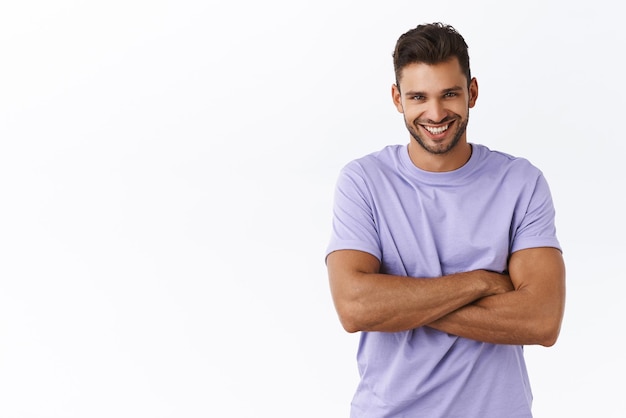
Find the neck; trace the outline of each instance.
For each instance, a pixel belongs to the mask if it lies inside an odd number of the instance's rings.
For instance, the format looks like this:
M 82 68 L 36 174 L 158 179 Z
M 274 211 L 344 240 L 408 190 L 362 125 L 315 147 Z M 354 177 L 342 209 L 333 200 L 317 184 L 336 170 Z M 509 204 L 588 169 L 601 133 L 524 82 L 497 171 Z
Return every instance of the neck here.
M 408 147 L 409 157 L 415 166 L 423 170 L 433 172 L 445 172 L 455 170 L 465 165 L 470 158 L 472 153 L 472 146 L 463 139 L 454 148 L 443 154 L 434 154 L 426 150 L 412 138 Z

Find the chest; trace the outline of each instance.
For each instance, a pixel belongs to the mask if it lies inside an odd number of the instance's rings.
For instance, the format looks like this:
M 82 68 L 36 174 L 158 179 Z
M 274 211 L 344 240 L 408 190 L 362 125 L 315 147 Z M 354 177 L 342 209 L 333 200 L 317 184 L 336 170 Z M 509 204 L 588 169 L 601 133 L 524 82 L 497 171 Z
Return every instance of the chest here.
M 517 200 L 514 193 L 505 191 L 485 181 L 480 187 L 463 188 L 455 187 L 436 187 L 406 184 L 399 188 L 389 188 L 378 193 L 378 201 L 373 204 L 374 221 L 377 226 L 383 255 L 382 266 L 386 273 L 423 277 L 432 277 L 476 269 L 505 270 L 510 248 Z

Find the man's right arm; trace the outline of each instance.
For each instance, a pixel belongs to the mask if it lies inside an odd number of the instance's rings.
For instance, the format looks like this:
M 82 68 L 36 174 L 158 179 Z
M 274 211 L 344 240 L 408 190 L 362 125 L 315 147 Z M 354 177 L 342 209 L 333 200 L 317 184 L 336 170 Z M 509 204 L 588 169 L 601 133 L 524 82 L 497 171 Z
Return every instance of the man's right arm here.
M 506 275 L 484 270 L 478 270 L 434 278 L 417 278 L 380 274 L 380 261 L 369 253 L 353 250 L 338 250 L 329 254 L 326 261 L 332 296 L 339 318 L 345 330 L 349 332 L 371 331 L 395 332 L 413 329 L 430 323 L 466 305 L 484 297 L 503 293 L 513 290 L 510 278 Z

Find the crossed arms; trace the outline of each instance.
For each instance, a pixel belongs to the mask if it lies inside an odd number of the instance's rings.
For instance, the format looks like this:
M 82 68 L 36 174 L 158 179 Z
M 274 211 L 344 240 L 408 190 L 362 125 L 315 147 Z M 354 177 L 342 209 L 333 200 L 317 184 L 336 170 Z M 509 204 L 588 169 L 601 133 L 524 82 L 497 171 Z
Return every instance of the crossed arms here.
M 508 274 L 503 274 L 482 270 L 478 270 L 434 278 L 412 278 L 379 273 L 380 264 L 377 258 L 370 254 L 354 250 L 340 250 L 327 255 L 327 266 L 333 300 L 342 325 L 348 332 L 367 331 L 397 332 L 425 326 L 455 335 L 489 343 L 524 345 L 538 344 L 551 347 L 557 340 L 564 312 L 565 298 L 565 269 L 561 252 L 555 248 L 541 247 L 517 251 L 510 256 Z

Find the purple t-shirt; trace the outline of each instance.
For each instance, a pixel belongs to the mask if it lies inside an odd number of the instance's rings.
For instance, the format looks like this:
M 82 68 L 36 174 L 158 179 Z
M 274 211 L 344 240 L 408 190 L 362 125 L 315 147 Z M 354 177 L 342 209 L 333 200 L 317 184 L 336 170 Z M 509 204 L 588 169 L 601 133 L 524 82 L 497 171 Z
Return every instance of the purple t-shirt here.
M 554 209 L 549 188 L 541 172 L 526 160 L 491 150 L 482 145 L 472 144 L 472 157 L 463 167 L 451 172 L 429 172 L 419 169 L 411 162 L 406 145 L 393 145 L 351 162 L 344 167 L 337 182 L 331 238 L 326 254 L 343 249 L 360 250 L 374 255 L 381 261 L 381 273 L 426 278 L 479 269 L 505 272 L 510 254 L 518 250 L 535 247 L 560 247 L 555 232 Z M 426 326 L 403 332 L 362 332 L 357 357 L 361 379 L 352 402 L 352 416 L 360 418 L 402 417 L 531 418 L 532 396 L 521 346 L 483 343 L 438 331 Z

